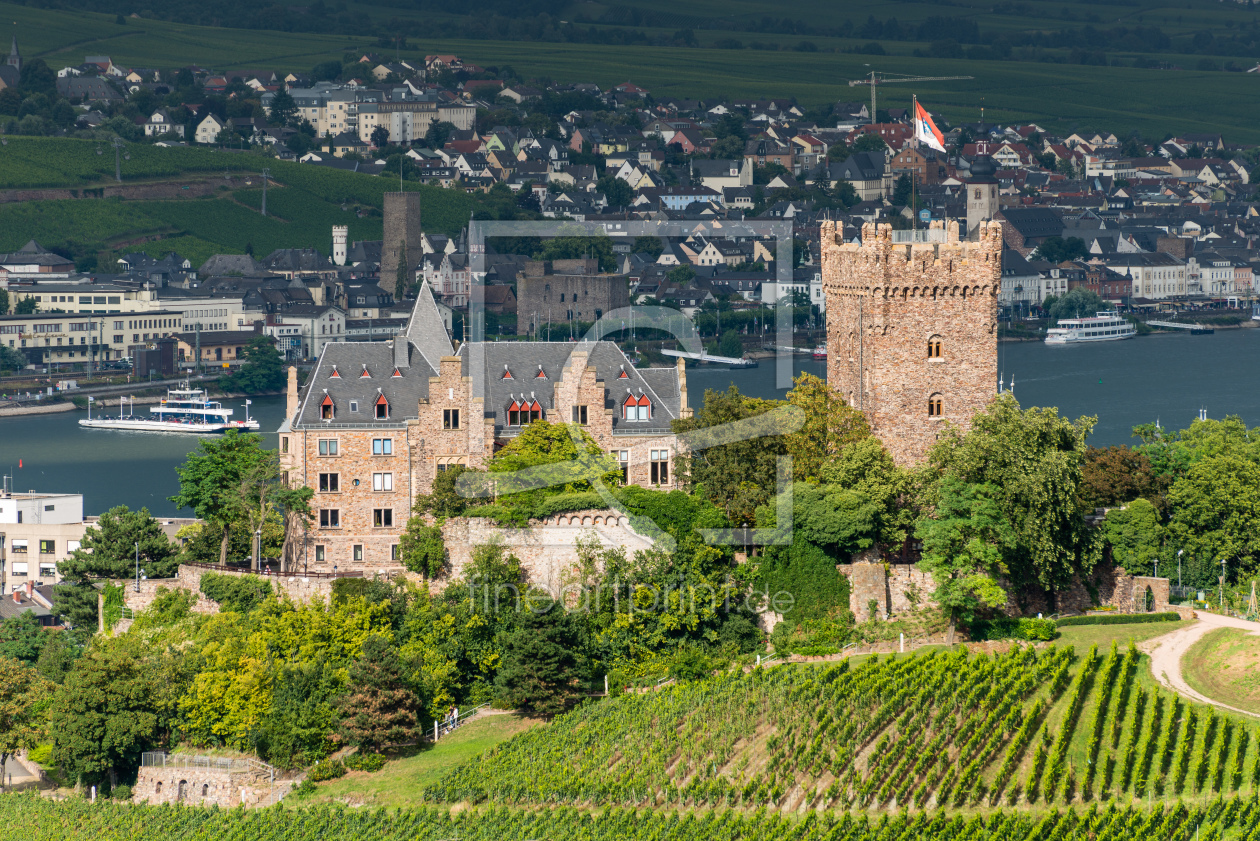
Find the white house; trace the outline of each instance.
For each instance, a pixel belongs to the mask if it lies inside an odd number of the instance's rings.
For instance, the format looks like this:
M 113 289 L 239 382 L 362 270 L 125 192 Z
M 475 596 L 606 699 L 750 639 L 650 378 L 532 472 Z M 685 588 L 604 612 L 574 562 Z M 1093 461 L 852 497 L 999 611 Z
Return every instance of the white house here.
M 144 126 L 146 138 L 173 132 L 182 138 L 185 131 L 184 125 L 174 121 L 165 109 L 159 109 L 152 114 Z
M 194 139 L 197 143 L 210 145 L 215 143 L 219 134 L 224 128 L 226 123 L 217 119 L 213 114 L 209 114 L 196 126 Z

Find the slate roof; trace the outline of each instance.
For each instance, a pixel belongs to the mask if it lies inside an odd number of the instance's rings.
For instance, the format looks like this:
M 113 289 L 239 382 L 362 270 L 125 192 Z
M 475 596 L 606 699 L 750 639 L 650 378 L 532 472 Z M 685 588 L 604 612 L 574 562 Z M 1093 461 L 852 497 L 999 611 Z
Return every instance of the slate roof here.
M 1001 212 L 1003 218 L 1027 240 L 1063 235 L 1064 225 L 1061 215 L 1047 208 L 1004 208 Z
M 604 409 L 613 410 L 613 432 L 664 434 L 670 432 L 671 421 L 679 417 L 680 403 L 676 368 L 637 370 L 614 342 L 488 342 L 462 345 L 459 352 L 465 376 L 471 376 L 475 365 L 485 365 L 485 417 L 494 419 L 496 436 L 509 436 L 515 433 L 507 427 L 507 410 L 513 400 L 525 397 L 538 402 L 548 414 L 554 409 L 554 386 L 561 378 L 573 352 L 579 350 L 589 351 L 588 361 L 605 387 Z M 648 396 L 654 405 L 650 421 L 624 421 L 618 408 L 628 394 Z M 568 417 L 548 417 L 554 421 L 568 422 Z M 505 370 L 512 374 L 511 380 L 503 377 Z M 545 377 L 537 377 L 540 365 Z
M 337 342 L 324 345 L 319 361 L 305 387 L 294 428 L 329 426 L 393 427 L 403 425 L 406 420 L 418 417 L 419 400 L 427 398 L 431 371 L 415 347 L 406 341 L 406 366 L 397 366 L 394 346 L 395 342 Z M 374 406 L 378 395 L 383 395 L 389 404 L 389 420 L 379 420 L 375 418 Z M 330 422 L 321 419 L 321 406 L 326 394 L 333 401 L 334 417 Z M 351 402 L 357 403 L 357 411 L 351 411 Z M 401 376 L 393 376 L 396 367 Z M 370 377 L 361 376 L 365 370 Z
M 439 371 L 441 357 L 454 355 L 454 350 L 445 328 L 444 322 L 437 308 L 427 281 L 421 283 L 405 337 L 421 352 L 425 362 L 436 376 Z

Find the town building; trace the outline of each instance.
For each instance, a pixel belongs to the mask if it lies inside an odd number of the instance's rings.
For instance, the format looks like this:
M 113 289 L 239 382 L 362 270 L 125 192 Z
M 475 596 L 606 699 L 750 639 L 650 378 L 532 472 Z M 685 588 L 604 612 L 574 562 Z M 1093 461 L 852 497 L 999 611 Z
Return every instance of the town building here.
M 607 313 L 630 305 L 628 280 L 625 276 L 599 274 L 598 260 L 593 257 L 567 260 L 543 261 L 527 261 L 517 285 L 518 330 L 534 333 L 543 324 L 596 322 Z
M 177 311 L 156 310 L 140 314 L 100 315 L 60 313 L 46 313 L 0 316 L 0 342 L 24 354 L 31 364 L 55 369 L 75 365 L 106 362 L 128 358 L 131 345 L 176 335 L 183 329 L 183 315 Z

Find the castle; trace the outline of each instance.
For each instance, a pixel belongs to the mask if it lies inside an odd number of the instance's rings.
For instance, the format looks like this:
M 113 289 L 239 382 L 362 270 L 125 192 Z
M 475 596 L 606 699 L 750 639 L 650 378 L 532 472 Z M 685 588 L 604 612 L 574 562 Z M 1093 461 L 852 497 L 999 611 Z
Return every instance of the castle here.
M 844 242 L 841 223 L 822 222 L 822 284 L 827 299 L 828 383 L 863 414 L 899 466 L 922 462 L 946 422 L 968 429 L 972 416 L 991 402 L 997 387 L 997 301 L 1001 276 L 1002 231 L 999 222 L 978 222 L 975 241 L 960 241 L 958 222 L 932 222 L 928 230 L 894 231 L 889 224 L 863 224 L 860 244 Z

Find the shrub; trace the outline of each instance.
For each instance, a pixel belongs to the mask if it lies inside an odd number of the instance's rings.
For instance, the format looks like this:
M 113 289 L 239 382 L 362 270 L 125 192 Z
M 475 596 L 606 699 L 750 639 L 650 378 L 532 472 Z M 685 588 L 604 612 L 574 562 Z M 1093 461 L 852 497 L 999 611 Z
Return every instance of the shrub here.
M 335 779 L 343 776 L 346 772 L 346 766 L 339 760 L 329 759 L 325 759 L 312 766 L 307 776 L 307 780 L 311 782 L 320 782 Z
M 229 612 L 248 613 L 272 592 L 271 582 L 261 577 L 252 575 L 208 573 L 202 575 L 200 581 L 200 590 L 207 598 L 220 604 L 223 610 Z
M 294 796 L 303 797 L 312 794 L 316 791 L 316 785 L 309 779 L 305 779 L 291 790 Z
M 127 785 L 120 785 L 113 788 L 110 795 L 111 799 L 122 801 L 129 801 L 132 797 L 132 787 Z
M 344 764 L 347 769 L 359 771 L 372 772 L 381 770 L 384 766 L 385 762 L 385 758 L 382 754 L 376 753 L 368 753 L 364 754 L 356 753 L 345 759 Z
M 971 638 L 976 641 L 1011 639 L 1033 641 L 1050 641 L 1057 637 L 1055 621 L 1048 619 L 1024 618 L 998 618 L 998 619 L 979 621 L 971 625 Z
M 1055 621 L 1056 627 L 1091 625 L 1136 624 L 1178 621 L 1181 617 L 1177 612 L 1166 612 L 1164 613 L 1128 614 L 1063 617 Z

